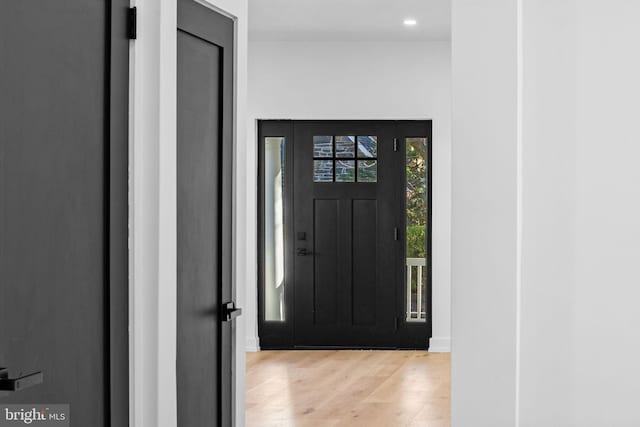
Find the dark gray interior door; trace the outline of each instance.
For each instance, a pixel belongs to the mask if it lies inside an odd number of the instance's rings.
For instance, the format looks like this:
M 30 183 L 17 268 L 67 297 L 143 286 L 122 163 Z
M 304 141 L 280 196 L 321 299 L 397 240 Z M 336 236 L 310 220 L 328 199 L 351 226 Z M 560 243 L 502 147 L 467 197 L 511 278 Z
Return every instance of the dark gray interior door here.
M 178 299 L 177 376 L 178 424 L 182 427 L 228 426 L 232 424 L 233 402 L 232 396 L 233 382 L 233 324 L 232 319 L 238 312 L 226 303 L 233 302 L 231 271 L 231 192 L 233 132 L 233 21 L 191 0 L 179 0 L 178 6 L 177 50 L 178 54 L 177 133 L 178 155 Z
M 0 257 L 0 404 L 69 404 L 72 426 L 124 426 L 128 423 L 127 276 L 127 178 L 128 44 L 125 25 L 128 2 L 117 0 L 67 0 L 63 1 L 25 0 L 0 2 Z

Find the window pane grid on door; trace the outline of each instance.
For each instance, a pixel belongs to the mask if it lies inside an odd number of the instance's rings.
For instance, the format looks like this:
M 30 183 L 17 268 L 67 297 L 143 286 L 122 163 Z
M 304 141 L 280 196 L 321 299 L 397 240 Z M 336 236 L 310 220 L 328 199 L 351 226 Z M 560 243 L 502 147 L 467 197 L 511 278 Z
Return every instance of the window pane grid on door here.
M 377 151 L 378 137 L 369 135 L 365 136 L 347 135 L 315 135 L 313 139 L 313 181 L 319 183 L 339 182 L 344 183 L 376 183 L 378 166 Z

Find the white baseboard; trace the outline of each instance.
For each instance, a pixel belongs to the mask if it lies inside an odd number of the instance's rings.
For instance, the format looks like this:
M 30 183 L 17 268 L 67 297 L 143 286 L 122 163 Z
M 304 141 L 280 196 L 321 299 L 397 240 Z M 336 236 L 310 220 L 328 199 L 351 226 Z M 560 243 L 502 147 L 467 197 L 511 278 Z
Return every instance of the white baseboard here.
M 260 350 L 259 345 L 259 339 L 256 337 L 247 337 L 246 340 L 245 347 L 245 351 L 248 352 L 256 352 Z
M 451 341 L 450 337 L 431 337 L 429 345 L 429 352 L 440 353 L 447 353 L 451 352 Z

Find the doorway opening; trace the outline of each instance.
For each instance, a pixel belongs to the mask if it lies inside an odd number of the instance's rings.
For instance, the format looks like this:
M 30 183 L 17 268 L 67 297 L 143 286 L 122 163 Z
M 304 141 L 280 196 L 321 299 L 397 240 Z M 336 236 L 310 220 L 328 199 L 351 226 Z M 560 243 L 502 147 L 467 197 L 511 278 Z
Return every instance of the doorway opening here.
M 259 270 L 258 293 L 259 336 L 262 349 L 428 349 L 432 323 L 431 308 L 431 121 L 321 121 L 265 120 L 258 123 L 259 180 L 258 249 Z

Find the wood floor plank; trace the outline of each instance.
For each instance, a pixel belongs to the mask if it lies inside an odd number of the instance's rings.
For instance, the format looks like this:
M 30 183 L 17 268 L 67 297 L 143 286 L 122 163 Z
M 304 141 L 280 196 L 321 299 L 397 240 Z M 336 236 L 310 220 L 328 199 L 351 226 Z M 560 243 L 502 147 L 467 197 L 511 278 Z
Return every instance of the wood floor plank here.
M 430 353 L 418 351 L 297 350 L 293 351 L 264 351 L 247 354 L 246 420 L 249 427 L 349 426 L 386 427 L 448 427 L 450 423 L 450 359 L 448 354 Z

